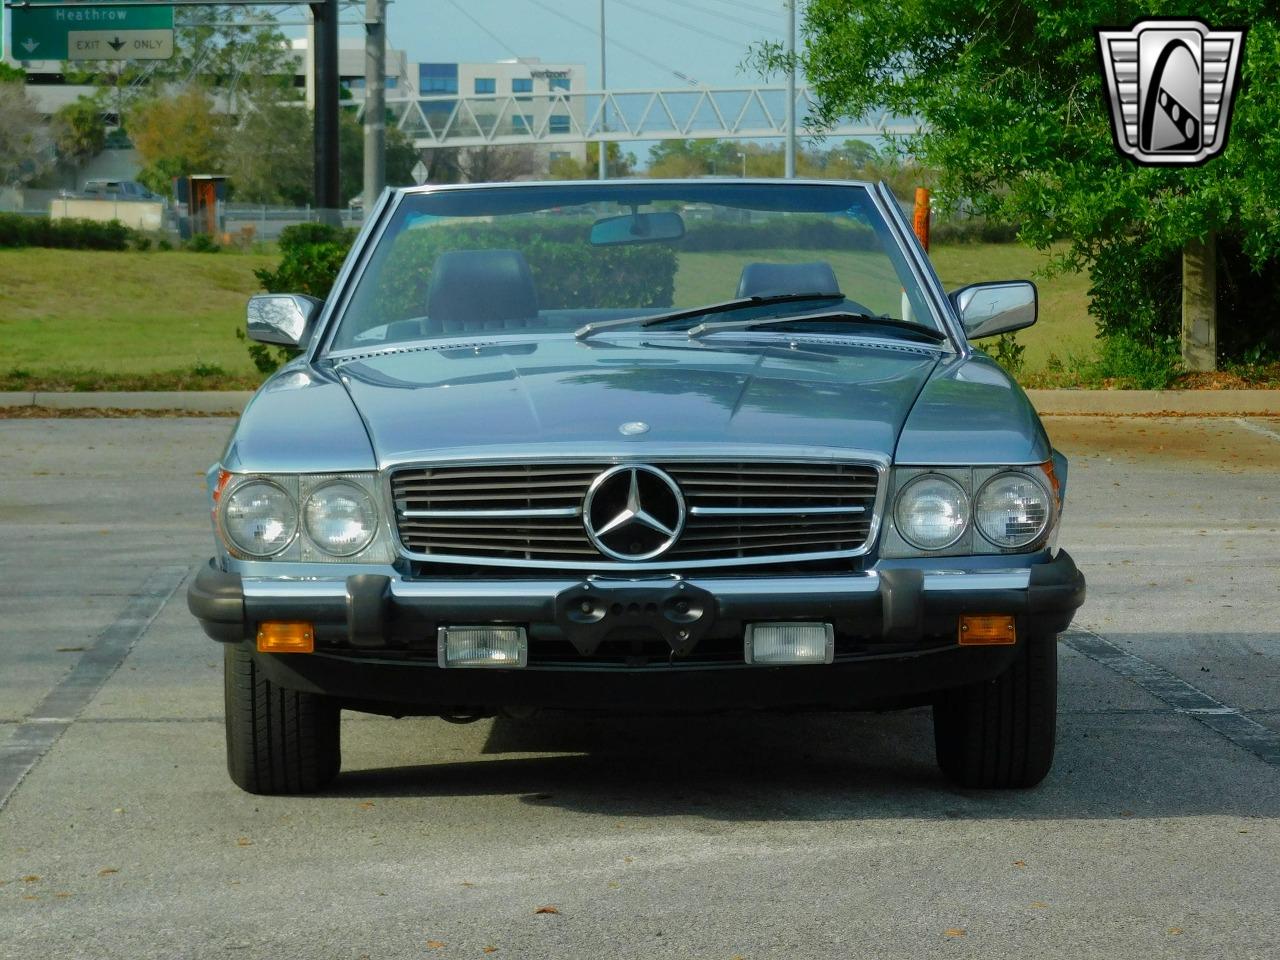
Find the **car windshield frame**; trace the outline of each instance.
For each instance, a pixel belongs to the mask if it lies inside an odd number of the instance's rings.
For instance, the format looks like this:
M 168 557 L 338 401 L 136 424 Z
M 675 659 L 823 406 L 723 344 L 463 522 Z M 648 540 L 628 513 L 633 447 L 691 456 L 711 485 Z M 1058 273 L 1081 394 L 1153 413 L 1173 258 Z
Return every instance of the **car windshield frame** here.
M 565 192 L 581 203 L 602 199 L 625 203 L 625 193 L 637 194 L 639 203 L 676 198 L 697 203 L 697 198 L 679 197 L 680 191 L 761 189 L 795 192 L 798 188 L 861 191 L 867 206 L 881 221 L 869 224 L 883 243 L 883 252 L 900 274 L 906 274 L 915 284 L 922 304 L 943 337 L 937 348 L 964 356 L 970 349 L 933 267 L 908 225 L 901 209 L 885 185 L 862 181 L 753 179 L 736 180 L 638 179 L 609 181 L 534 181 L 494 184 L 444 184 L 387 189 L 367 215 L 320 314 L 314 335 L 304 353 L 309 363 L 404 348 L 408 344 L 480 339 L 499 341 L 529 338 L 527 331 L 491 331 L 444 336 L 436 335 L 389 345 L 347 345 L 335 348 L 333 344 L 359 284 L 379 256 L 386 254 L 388 233 L 406 203 L 423 196 L 455 195 L 460 208 L 482 203 L 474 194 L 493 194 L 490 202 L 511 211 L 547 210 L 548 205 L 520 199 L 520 193 L 536 191 L 546 194 Z M 617 333 L 655 334 L 656 329 L 619 327 Z M 779 202 L 778 210 L 793 210 L 795 206 Z M 473 209 L 468 215 L 483 216 Z

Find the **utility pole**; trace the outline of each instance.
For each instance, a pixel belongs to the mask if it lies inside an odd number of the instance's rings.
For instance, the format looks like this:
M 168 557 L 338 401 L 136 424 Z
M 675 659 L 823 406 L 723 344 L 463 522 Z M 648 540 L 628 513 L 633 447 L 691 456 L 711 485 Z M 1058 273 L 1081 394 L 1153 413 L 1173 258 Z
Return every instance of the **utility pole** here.
M 325 222 L 340 223 L 340 208 L 338 100 L 338 0 L 314 0 L 310 4 L 315 42 L 312 50 L 315 93 L 314 116 L 314 184 L 315 202 Z
M 784 0 L 787 8 L 787 50 L 788 68 L 786 113 L 785 178 L 791 179 L 795 178 L 796 150 L 796 120 L 795 111 L 796 89 L 795 40 L 795 8 L 797 0 Z
M 365 100 L 364 113 L 363 209 L 366 217 L 385 186 L 386 111 L 385 104 L 386 29 L 386 0 L 366 0 Z
M 605 13 L 605 0 L 600 0 L 599 8 L 600 74 L 602 97 L 601 112 L 601 130 L 607 129 L 607 111 L 606 48 Z M 607 143 L 601 139 L 598 143 L 598 180 L 604 180 L 608 179 L 607 158 Z
M 1190 239 L 1185 243 L 1182 254 L 1182 323 L 1181 352 L 1184 363 L 1190 371 L 1207 372 L 1216 371 L 1217 326 L 1216 296 L 1217 292 L 1217 238 L 1211 230 L 1204 239 Z

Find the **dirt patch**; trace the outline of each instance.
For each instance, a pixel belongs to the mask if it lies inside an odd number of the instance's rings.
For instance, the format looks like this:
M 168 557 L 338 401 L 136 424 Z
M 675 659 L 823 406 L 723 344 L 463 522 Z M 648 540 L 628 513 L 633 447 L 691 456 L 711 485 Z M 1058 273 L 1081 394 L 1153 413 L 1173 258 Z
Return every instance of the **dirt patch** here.
M 1147 417 L 1059 416 L 1044 418 L 1045 426 L 1055 446 L 1071 457 L 1102 457 L 1136 463 L 1143 461 L 1193 461 L 1199 464 L 1219 464 L 1224 470 L 1257 469 L 1280 470 L 1280 441 L 1246 428 L 1230 417 Z M 1248 422 L 1280 435 L 1280 418 L 1249 418 Z

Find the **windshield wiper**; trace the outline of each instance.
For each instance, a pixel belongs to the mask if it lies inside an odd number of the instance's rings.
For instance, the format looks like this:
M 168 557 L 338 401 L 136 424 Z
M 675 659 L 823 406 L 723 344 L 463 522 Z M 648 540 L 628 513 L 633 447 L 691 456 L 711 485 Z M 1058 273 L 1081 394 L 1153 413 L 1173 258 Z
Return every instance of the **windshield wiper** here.
M 806 292 L 764 296 L 743 297 L 716 303 L 659 314 L 635 316 L 611 320 L 587 323 L 575 331 L 575 338 L 584 339 L 598 332 L 618 328 L 633 326 L 644 328 L 659 324 L 708 315 L 724 313 L 753 307 L 804 301 L 841 301 L 845 299 L 843 293 Z
M 800 314 L 791 316 L 754 318 L 749 320 L 699 324 L 689 329 L 688 334 L 689 338 L 698 338 L 708 334 L 725 331 L 748 330 L 784 324 L 800 323 L 829 322 L 884 326 L 924 337 L 934 343 L 946 341 L 946 335 L 928 326 L 885 316 L 873 316 L 861 313 L 834 311 L 820 314 Z

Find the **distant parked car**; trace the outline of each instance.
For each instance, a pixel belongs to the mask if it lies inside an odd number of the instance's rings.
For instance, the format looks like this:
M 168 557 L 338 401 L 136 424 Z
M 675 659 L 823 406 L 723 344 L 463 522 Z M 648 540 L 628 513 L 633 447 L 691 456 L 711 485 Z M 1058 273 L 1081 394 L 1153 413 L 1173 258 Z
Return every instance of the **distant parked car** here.
M 152 201 L 162 199 L 137 181 L 100 178 L 87 180 L 84 185 L 82 192 L 85 197 L 120 200 Z

